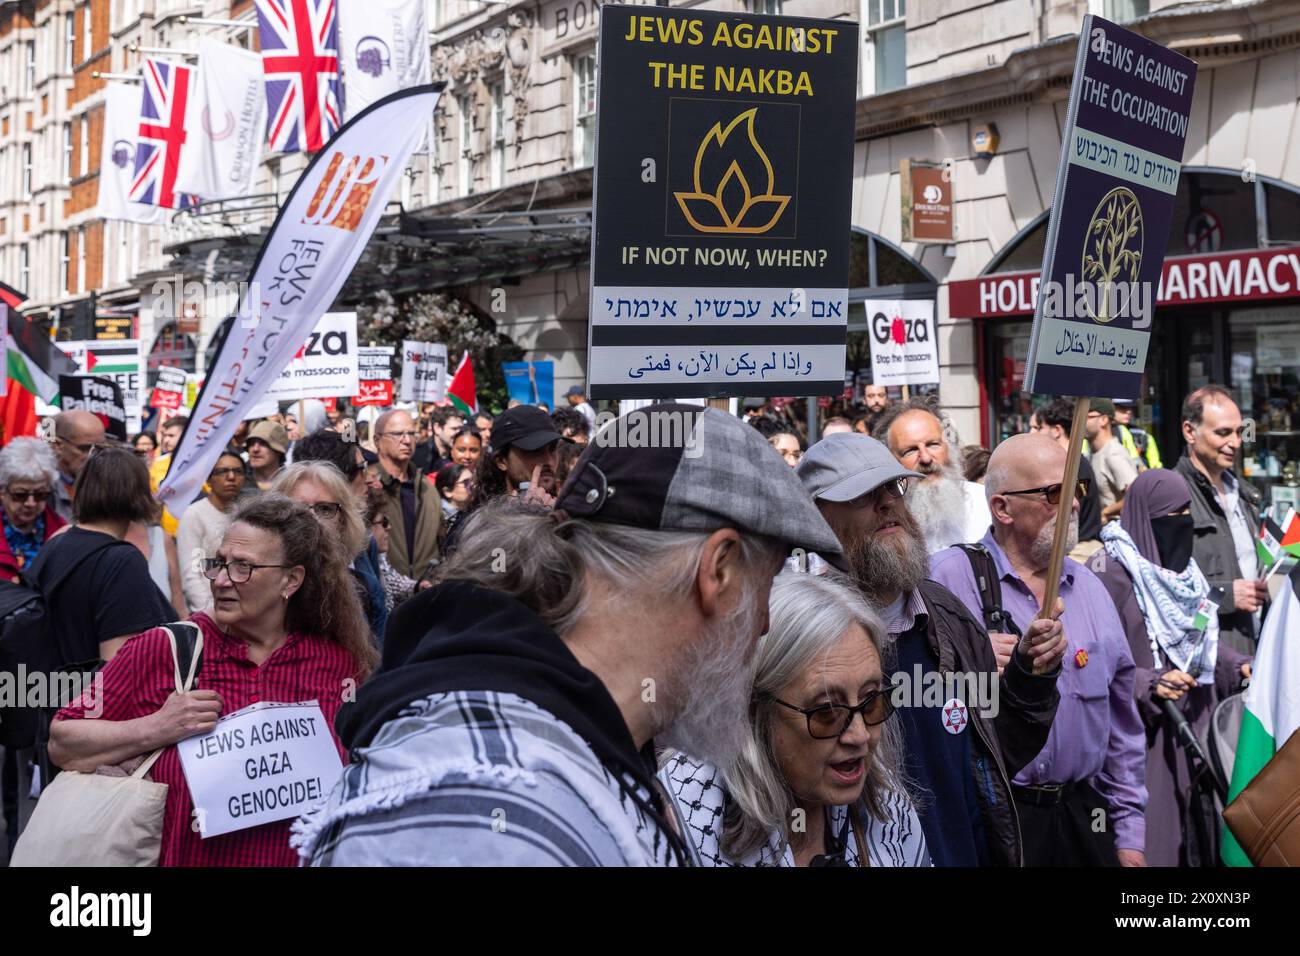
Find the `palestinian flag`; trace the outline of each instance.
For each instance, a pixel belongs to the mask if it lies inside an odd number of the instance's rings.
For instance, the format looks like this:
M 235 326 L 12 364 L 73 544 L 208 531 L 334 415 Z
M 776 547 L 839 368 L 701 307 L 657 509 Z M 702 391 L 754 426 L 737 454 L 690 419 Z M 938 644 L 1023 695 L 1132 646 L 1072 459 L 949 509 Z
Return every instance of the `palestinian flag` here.
M 454 406 L 467 415 L 475 415 L 478 409 L 476 395 L 476 389 L 473 371 L 468 350 L 463 355 L 459 364 L 446 389 L 446 396 Z
M 59 349 L 28 320 L 8 307 L 7 326 L 8 330 L 7 371 L 11 386 L 16 384 L 49 404 L 58 404 L 60 375 L 76 375 L 78 370 L 72 359 Z
M 1300 566 L 1289 574 L 1285 587 L 1273 603 L 1264 621 L 1252 666 L 1251 682 L 1244 695 L 1244 707 L 1234 760 L 1229 799 L 1234 800 L 1300 726 L 1300 615 Z M 1250 860 L 1225 826 L 1222 853 L 1223 862 L 1233 866 L 1250 866 Z
M 0 302 L 6 305 L 11 309 L 18 310 L 27 297 L 22 293 L 5 283 L 0 281 Z
M 1283 551 L 1293 556 L 1300 558 L 1300 516 L 1293 507 L 1284 519 L 1281 527 L 1280 544 Z
M 1269 516 L 1265 516 L 1261 519 L 1259 534 L 1256 544 L 1258 562 L 1262 573 L 1273 565 L 1282 554 L 1282 546 L 1283 530 Z

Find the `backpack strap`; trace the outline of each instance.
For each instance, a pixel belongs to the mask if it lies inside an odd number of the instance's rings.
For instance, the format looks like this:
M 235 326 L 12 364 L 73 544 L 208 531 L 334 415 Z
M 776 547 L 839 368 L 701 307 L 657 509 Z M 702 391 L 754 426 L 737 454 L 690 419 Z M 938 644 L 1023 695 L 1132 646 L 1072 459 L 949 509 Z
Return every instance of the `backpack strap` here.
M 192 689 L 202 663 L 203 637 L 201 629 L 196 625 L 189 622 L 175 622 L 161 626 L 168 634 L 172 655 L 174 681 L 177 693 L 187 693 Z M 139 780 L 145 777 L 166 748 L 155 750 L 137 769 L 131 776 Z
M 1023 635 L 1009 613 L 1002 608 L 1000 580 L 991 554 L 983 545 L 975 543 L 957 545 L 966 555 L 971 565 L 981 602 L 983 622 L 989 632 L 1007 633 L 1019 637 Z

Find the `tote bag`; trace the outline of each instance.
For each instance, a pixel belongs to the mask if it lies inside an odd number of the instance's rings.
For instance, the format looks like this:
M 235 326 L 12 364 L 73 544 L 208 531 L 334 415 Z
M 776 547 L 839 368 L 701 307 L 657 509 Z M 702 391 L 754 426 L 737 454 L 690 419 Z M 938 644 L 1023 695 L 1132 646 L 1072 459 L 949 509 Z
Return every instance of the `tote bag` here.
M 41 795 L 31 818 L 15 847 L 10 866 L 78 866 L 145 867 L 158 865 L 168 785 L 145 779 L 164 747 L 151 754 L 132 775 L 123 778 L 67 771 L 61 772 Z M 187 693 L 193 684 L 201 664 L 202 633 L 196 625 L 184 622 L 164 626 L 171 644 L 176 692 Z

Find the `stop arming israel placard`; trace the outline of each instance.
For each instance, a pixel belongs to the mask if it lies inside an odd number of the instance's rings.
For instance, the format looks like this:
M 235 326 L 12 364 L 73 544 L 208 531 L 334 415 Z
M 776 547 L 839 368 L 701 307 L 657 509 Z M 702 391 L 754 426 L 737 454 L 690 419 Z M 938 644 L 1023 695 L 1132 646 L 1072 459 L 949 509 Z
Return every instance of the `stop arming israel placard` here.
M 318 701 L 294 703 L 259 702 L 221 718 L 212 732 L 181 741 L 177 746 L 202 839 L 301 815 L 330 792 L 344 766 Z
M 238 312 L 224 334 L 157 497 L 177 519 L 196 498 L 214 463 L 251 407 L 258 402 L 283 371 L 338 294 L 377 225 L 402 176 L 407 159 L 426 128 L 443 86 L 435 84 L 403 90 L 373 105 L 348 122 L 309 163 L 283 205 L 257 256 Z
M 1190 115 L 1197 64 L 1185 57 L 1096 16 L 1084 16 L 1079 43 L 1025 373 L 1026 391 L 1058 395 L 1138 399 Z
M 865 304 L 871 350 L 872 384 L 883 386 L 915 386 L 939 383 L 939 365 L 934 316 L 934 302 L 930 300 L 867 300 Z
M 403 343 L 403 358 L 400 399 L 405 402 L 411 401 L 435 403 L 443 401 L 446 385 L 448 366 L 448 354 L 446 345 L 406 340 Z
M 618 399 L 706 396 L 841 394 L 844 376 L 858 27 L 854 22 L 608 4 L 601 7 L 589 340 L 589 396 Z
M 355 312 L 325 313 L 289 364 L 266 394 L 278 400 L 291 400 L 311 398 L 330 398 L 355 394 L 358 387 L 357 317 Z

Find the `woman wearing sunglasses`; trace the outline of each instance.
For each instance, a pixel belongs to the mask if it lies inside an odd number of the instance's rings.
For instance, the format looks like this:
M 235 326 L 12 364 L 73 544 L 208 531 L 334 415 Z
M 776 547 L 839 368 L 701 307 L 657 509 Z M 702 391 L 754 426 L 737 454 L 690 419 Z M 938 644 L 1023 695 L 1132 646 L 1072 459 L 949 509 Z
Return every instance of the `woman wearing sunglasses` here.
M 66 524 L 49 503 L 58 474 L 56 458 L 48 444 L 35 438 L 20 437 L 12 440 L 0 452 L 0 519 L 3 523 L 3 537 L 0 541 L 0 579 L 16 583 L 20 571 L 31 563 L 45 542 Z
M 769 627 L 755 648 L 753 686 L 740 757 L 729 767 L 713 767 L 684 754 L 670 755 L 660 772 L 679 828 L 692 848 L 695 864 L 705 866 L 918 866 L 930 863 L 921 826 L 901 780 L 901 739 L 882 670 L 879 641 L 885 628 L 857 592 L 824 577 L 785 572 L 771 586 Z

